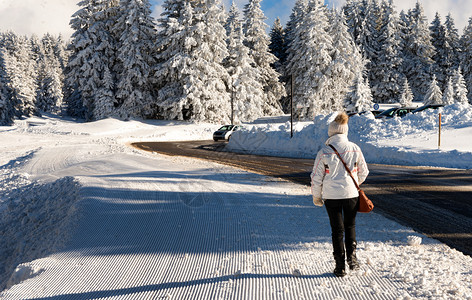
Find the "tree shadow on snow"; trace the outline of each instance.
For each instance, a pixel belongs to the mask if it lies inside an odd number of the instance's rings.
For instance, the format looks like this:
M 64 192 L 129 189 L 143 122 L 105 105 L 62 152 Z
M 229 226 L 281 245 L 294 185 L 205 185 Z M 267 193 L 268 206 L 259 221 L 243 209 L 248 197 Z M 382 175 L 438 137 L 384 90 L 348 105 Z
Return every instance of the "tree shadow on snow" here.
M 157 292 L 163 290 L 170 290 L 178 288 L 193 287 L 203 285 L 222 283 L 232 280 L 236 282 L 245 280 L 246 279 L 287 279 L 291 278 L 294 280 L 306 279 L 327 278 L 334 277 L 334 273 L 327 273 L 315 275 L 304 275 L 296 277 L 289 274 L 275 274 L 271 275 L 263 274 L 254 274 L 246 273 L 238 276 L 230 275 L 179 282 L 171 282 L 134 287 L 110 290 L 96 291 L 80 293 L 63 294 L 61 295 L 38 298 L 34 298 L 33 300 L 49 300 L 72 299 L 98 299 L 103 298 L 129 295 L 133 294 L 149 292 Z

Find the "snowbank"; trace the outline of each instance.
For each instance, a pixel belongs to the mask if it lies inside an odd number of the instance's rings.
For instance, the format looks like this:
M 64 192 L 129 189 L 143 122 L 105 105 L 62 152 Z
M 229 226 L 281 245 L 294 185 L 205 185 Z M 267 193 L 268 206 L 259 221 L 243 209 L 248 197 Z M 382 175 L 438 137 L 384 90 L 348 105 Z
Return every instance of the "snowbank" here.
M 59 249 L 67 242 L 73 229 L 75 221 L 78 216 L 76 209 L 79 198 L 79 184 L 71 177 L 62 178 L 50 183 L 40 183 L 29 179 L 27 174 L 22 173 L 20 168 L 32 157 L 33 153 L 18 158 L 5 165 L 0 167 L 0 259 L 0 290 L 13 285 L 26 278 L 30 272 L 26 272 L 26 268 L 19 268 L 15 275 L 6 282 L 10 275 L 20 263 L 41 257 Z
M 363 150 L 366 160 L 370 163 L 393 164 L 417 166 L 429 166 L 468 169 L 472 168 L 472 106 L 455 104 L 434 111 L 430 110 L 414 114 L 410 114 L 403 118 L 397 118 L 385 120 L 376 120 L 372 114 L 351 117 L 349 124 L 349 137 L 351 141 L 358 143 Z M 227 147 L 228 151 L 247 152 L 255 154 L 304 158 L 314 158 L 324 142 L 328 137 L 327 133 L 329 124 L 335 117 L 336 113 L 325 116 L 317 116 L 313 122 L 295 122 L 293 138 L 290 138 L 290 123 L 258 125 L 245 125 L 243 129 L 234 133 Z M 438 150 L 439 112 L 442 116 L 441 146 Z

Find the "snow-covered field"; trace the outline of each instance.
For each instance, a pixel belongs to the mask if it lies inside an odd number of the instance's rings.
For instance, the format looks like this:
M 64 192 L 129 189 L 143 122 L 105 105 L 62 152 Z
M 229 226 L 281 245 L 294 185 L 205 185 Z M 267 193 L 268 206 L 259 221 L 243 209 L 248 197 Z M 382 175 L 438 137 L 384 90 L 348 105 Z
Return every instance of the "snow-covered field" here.
M 374 213 L 358 215 L 359 256 L 362 269 L 340 280 L 331 274 L 333 267 L 328 219 L 325 210 L 312 206 L 309 188 L 205 161 L 137 152 L 127 144 L 133 141 L 210 139 L 216 125 L 157 121 L 121 121 L 110 119 L 87 123 L 47 116 L 19 121 L 12 127 L 0 127 L 0 283 L 0 299 L 231 299 L 472 299 L 472 258 Z M 424 143 L 419 144 L 417 137 L 427 138 L 428 127 L 416 131 L 413 120 L 391 121 L 403 129 L 387 134 L 383 130 L 394 126 L 363 118 L 352 118 L 351 131 L 357 126 L 371 126 L 357 130 L 366 132 L 377 130 L 377 138 L 367 137 L 364 145 L 375 142 L 374 146 L 405 147 L 416 153 L 437 153 Z M 312 143 L 292 145 L 292 156 L 300 156 L 317 148 L 309 144 L 321 143 L 321 131 L 326 130 L 326 118 L 314 124 L 298 124 L 296 135 L 304 135 Z M 272 128 L 281 128 L 287 133 L 286 123 L 254 126 L 259 148 L 275 134 Z M 471 115 L 444 129 L 461 137 L 470 136 Z M 451 151 L 470 160 L 470 153 L 459 142 L 449 150 L 446 145 L 439 153 Z M 377 155 L 386 154 L 393 160 L 395 151 L 378 150 Z M 412 145 L 403 144 L 410 139 Z

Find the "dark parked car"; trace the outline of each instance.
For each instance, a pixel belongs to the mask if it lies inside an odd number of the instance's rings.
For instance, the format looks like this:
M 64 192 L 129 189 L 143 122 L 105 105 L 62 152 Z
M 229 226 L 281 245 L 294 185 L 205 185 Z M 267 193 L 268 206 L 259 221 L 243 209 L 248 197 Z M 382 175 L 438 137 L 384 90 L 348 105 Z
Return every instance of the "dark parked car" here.
M 235 131 L 239 129 L 239 126 L 235 125 L 225 125 L 223 126 L 213 133 L 213 139 L 214 141 L 223 140 L 227 140 L 229 141 L 231 134 Z
M 442 104 L 427 104 L 429 105 L 425 105 L 418 108 L 412 111 L 412 113 L 415 113 L 423 111 L 429 109 L 434 109 L 434 110 L 445 106 Z
M 409 107 L 399 107 L 401 108 L 395 107 L 397 108 L 392 108 L 388 109 L 377 115 L 374 117 L 377 119 L 392 118 L 396 116 L 401 117 L 403 117 L 409 113 L 416 109 L 417 108 Z

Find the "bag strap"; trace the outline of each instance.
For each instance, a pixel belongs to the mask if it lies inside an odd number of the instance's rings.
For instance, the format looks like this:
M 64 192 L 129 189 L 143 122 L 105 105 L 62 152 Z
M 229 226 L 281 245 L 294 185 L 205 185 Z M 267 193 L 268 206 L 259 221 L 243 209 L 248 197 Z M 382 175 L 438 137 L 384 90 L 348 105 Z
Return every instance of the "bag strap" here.
M 329 146 L 334 150 L 338 157 L 340 159 L 344 166 L 347 171 L 352 179 L 358 191 L 360 190 L 360 188 L 357 182 L 354 178 L 351 171 L 347 165 L 344 161 L 339 153 L 336 149 L 335 147 L 330 144 L 327 146 Z

